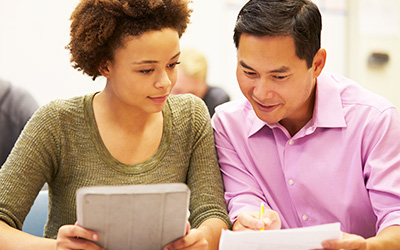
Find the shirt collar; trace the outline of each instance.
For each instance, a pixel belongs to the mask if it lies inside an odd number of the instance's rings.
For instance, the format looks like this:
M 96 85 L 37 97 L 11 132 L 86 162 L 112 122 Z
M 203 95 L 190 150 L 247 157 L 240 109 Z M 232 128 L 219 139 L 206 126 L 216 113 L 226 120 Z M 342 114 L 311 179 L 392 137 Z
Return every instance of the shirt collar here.
M 323 127 L 327 128 L 342 127 L 346 127 L 346 124 L 342 104 L 340 90 L 337 85 L 339 85 L 330 74 L 322 73 L 317 79 L 316 90 L 316 94 L 314 110 L 313 115 L 311 122 L 307 123 L 311 126 L 316 127 Z M 253 120 L 253 122 L 249 132 L 249 137 L 261 130 L 265 125 L 272 129 L 277 127 L 281 127 L 280 123 L 270 124 L 266 123 L 259 119 L 252 108 L 250 103 L 247 101 L 246 108 L 251 109 L 248 118 Z
M 317 78 L 316 91 L 316 99 L 312 121 L 312 126 L 317 127 L 333 128 L 336 127 L 346 127 L 346 125 L 343 108 L 340 90 L 339 83 L 334 80 L 333 76 L 329 74 L 323 73 Z

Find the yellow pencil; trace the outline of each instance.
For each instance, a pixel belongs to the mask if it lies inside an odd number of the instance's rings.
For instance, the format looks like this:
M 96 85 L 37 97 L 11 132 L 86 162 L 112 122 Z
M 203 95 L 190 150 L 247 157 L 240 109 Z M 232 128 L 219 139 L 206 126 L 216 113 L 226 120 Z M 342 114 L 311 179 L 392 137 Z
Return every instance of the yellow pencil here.
M 264 202 L 261 202 L 260 207 L 259 219 L 263 222 L 264 207 Z M 262 231 L 264 230 L 264 226 L 259 230 Z

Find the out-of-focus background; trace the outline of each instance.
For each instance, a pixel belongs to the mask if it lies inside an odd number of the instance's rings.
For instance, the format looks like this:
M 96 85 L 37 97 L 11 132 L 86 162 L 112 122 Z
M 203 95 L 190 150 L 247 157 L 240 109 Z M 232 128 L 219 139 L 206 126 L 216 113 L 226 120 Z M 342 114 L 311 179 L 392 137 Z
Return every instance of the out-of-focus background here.
M 69 54 L 65 47 L 69 41 L 69 17 L 79 0 L 22 0 L 16 1 L 0 0 L 0 78 L 27 89 L 41 105 L 45 104 L 54 99 L 67 98 L 102 89 L 105 83 L 103 78 L 94 81 L 71 67 Z M 354 79 L 367 88 L 384 96 L 400 108 L 400 82 L 396 73 L 400 72 L 400 0 L 313 0 L 321 9 L 323 21 L 322 46 L 327 49 L 328 58 L 325 70 L 338 73 Z M 239 10 L 248 1 L 244 0 L 193 0 L 191 6 L 194 10 L 191 23 L 181 40 L 181 48 L 196 48 L 206 55 L 209 66 L 208 82 L 225 90 L 233 100 L 242 97 L 235 77 L 236 61 L 236 52 L 232 39 L 234 23 Z

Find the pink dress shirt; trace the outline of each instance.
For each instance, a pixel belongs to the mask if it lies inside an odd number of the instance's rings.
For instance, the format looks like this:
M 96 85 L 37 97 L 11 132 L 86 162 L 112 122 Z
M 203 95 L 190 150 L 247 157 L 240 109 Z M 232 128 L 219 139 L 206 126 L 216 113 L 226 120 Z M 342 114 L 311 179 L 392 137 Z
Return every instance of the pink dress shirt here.
M 335 222 L 340 222 L 342 231 L 368 237 L 373 236 L 383 228 L 393 225 L 400 225 L 400 116 L 392 104 L 383 98 L 364 89 L 352 81 L 343 77 L 324 73 L 317 80 L 316 100 L 313 117 L 298 133 L 291 137 L 287 130 L 279 124 L 268 124 L 258 119 L 249 102 L 245 99 L 224 104 L 218 107 L 212 121 L 220 164 L 226 191 L 225 196 L 231 219 L 234 222 L 238 214 L 248 211 L 258 211 L 262 200 L 272 209 L 278 212 L 282 221 L 282 228 L 295 228 Z

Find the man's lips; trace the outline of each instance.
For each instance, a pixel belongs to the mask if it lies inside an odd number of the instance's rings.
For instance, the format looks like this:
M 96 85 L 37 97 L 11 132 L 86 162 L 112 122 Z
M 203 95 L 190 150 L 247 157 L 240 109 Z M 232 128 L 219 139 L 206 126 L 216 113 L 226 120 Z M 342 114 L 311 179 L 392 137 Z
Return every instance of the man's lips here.
M 275 110 L 279 105 L 280 104 L 274 105 L 268 105 L 268 106 L 260 104 L 261 103 L 255 102 L 259 110 L 263 111 L 264 112 L 271 112 Z

